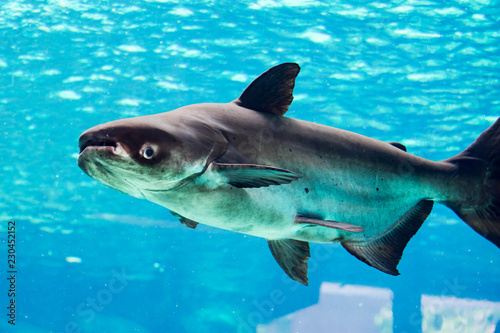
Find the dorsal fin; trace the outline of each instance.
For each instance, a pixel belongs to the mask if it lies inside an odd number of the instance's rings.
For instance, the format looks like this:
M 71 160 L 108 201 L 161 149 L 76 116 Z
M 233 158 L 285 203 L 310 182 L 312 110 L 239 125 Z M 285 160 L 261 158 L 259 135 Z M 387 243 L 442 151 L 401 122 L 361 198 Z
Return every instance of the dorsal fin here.
M 395 147 L 403 151 L 407 152 L 407 150 L 406 146 L 400 143 L 396 142 L 390 142 L 388 143 Z
M 342 242 L 343 247 L 350 253 L 362 261 L 371 266 L 391 275 L 399 275 L 397 266 L 402 256 L 403 251 L 409 241 L 418 230 L 431 211 L 433 206 L 433 201 L 421 200 L 419 203 L 403 215 L 395 224 L 393 228 L 381 235 L 375 236 L 365 241 Z
M 244 91 L 238 99 L 233 102 L 240 106 L 260 112 L 264 112 L 280 116 L 285 114 L 293 100 L 293 91 L 295 84 L 295 80 L 300 70 L 299 64 L 294 63 L 284 63 L 271 68 L 262 74 L 251 83 Z

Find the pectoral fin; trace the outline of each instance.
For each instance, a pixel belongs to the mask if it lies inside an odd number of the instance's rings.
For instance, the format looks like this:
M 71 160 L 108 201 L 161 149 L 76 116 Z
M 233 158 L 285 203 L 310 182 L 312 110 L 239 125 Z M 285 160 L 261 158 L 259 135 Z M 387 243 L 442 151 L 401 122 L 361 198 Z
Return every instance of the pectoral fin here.
M 182 216 L 175 212 L 171 211 L 169 212 L 175 217 L 179 219 L 182 224 L 189 228 L 195 229 L 199 223 L 186 218 L 183 216 Z
M 431 211 L 433 206 L 433 201 L 422 200 L 399 219 L 392 228 L 381 235 L 377 235 L 365 241 L 347 241 L 341 243 L 346 250 L 362 261 L 373 267 L 391 275 L 399 275 L 399 271 L 397 270 L 397 266 L 402 256 L 403 251 L 409 241 L 418 230 Z
M 299 178 L 300 176 L 288 170 L 262 165 L 246 164 L 234 164 L 212 163 L 212 170 L 227 178 L 229 184 L 239 188 L 247 188 L 266 187 L 272 185 L 278 185 L 287 184 Z
M 296 240 L 287 239 L 283 240 L 269 240 L 268 243 L 269 247 L 274 258 L 289 277 L 298 282 L 307 286 L 308 284 L 307 270 L 308 270 L 307 262 L 310 257 L 310 251 L 309 244 L 310 243 Z
M 354 225 L 347 223 L 340 222 L 328 220 L 323 220 L 309 217 L 301 215 L 297 215 L 294 220 L 295 223 L 312 224 L 341 230 L 351 232 L 355 232 L 357 233 L 365 231 L 362 227 Z

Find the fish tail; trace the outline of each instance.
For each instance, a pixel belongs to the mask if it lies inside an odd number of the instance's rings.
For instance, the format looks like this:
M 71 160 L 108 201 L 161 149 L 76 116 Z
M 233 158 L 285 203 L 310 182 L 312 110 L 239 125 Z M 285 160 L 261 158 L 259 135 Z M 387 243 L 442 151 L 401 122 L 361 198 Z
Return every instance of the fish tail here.
M 477 140 L 461 153 L 444 161 L 455 165 L 454 181 L 459 184 L 457 194 L 444 203 L 450 208 L 463 220 L 478 233 L 500 248 L 500 118 L 495 123 L 480 135 Z

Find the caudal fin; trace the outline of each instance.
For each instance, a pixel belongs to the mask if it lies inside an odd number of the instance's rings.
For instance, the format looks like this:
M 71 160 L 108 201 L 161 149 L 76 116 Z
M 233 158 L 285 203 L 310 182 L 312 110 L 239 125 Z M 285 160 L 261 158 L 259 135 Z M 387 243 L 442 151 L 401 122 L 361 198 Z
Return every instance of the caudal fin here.
M 445 161 L 454 164 L 457 168 L 456 180 L 462 183 L 461 188 L 462 195 L 457 197 L 450 201 L 445 203 L 449 207 L 462 219 L 477 232 L 500 248 L 500 118 L 489 128 L 480 135 L 478 139 L 463 152 Z

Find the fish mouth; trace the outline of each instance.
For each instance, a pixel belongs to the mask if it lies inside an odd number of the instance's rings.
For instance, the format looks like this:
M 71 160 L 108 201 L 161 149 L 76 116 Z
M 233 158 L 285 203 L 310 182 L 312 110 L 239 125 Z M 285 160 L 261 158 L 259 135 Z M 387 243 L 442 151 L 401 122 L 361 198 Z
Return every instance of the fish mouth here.
M 125 158 L 129 157 L 127 152 L 124 146 L 120 142 L 108 137 L 108 135 L 103 137 L 94 133 L 88 133 L 90 134 L 83 133 L 79 140 L 79 155 L 81 158 L 85 151 L 89 152 L 98 152 L 106 154 L 104 155 L 100 154 L 100 157 L 113 155 L 117 157 Z
M 80 151 L 79 152 L 80 154 L 86 149 L 90 147 L 94 148 L 107 147 L 113 148 L 113 150 L 116 149 L 118 145 L 116 141 L 111 140 L 107 139 L 85 138 L 82 138 L 80 141 L 79 147 Z

